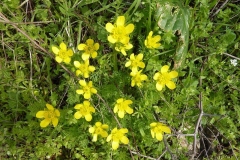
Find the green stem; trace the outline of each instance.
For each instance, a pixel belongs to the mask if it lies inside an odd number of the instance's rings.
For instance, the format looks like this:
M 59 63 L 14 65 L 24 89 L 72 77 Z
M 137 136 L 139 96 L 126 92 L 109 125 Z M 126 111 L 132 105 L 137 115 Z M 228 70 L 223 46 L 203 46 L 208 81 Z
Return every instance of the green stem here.
M 117 53 L 119 53 L 114 50 L 113 53 L 113 57 L 112 55 L 113 61 L 113 63 L 114 71 L 118 71 L 117 62 Z

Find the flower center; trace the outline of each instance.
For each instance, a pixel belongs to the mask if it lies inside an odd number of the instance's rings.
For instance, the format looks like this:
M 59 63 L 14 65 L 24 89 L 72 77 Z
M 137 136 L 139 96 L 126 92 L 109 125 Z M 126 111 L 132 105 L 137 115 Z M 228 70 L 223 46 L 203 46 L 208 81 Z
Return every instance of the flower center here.
M 88 52 L 86 53 L 90 54 L 94 52 L 94 48 L 93 45 L 88 45 L 84 48 L 85 52 Z
M 123 38 L 126 34 L 125 32 L 125 28 L 122 26 L 117 26 L 119 27 L 115 27 L 112 32 L 113 34 L 113 38 L 119 40 Z
M 68 57 L 67 52 L 68 51 L 60 50 L 59 53 L 59 58 L 60 56 L 63 60 L 64 59 Z
M 170 75 L 169 77 L 168 73 L 163 73 L 159 75 L 158 80 L 160 83 L 164 83 L 165 85 L 169 80 L 170 82 Z
M 96 128 L 95 132 L 96 134 L 100 134 L 102 132 L 102 128 L 98 127 L 99 128 Z
M 46 111 L 44 115 L 45 118 L 47 119 L 51 119 L 55 117 L 54 111 Z

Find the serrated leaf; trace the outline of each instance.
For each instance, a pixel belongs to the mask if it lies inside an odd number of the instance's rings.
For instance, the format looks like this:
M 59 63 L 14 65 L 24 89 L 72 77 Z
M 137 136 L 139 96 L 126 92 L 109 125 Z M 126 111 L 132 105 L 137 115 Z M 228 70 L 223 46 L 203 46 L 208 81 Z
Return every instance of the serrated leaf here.
M 188 7 L 183 6 L 183 4 L 179 1 L 175 0 L 169 1 L 164 1 L 160 1 L 162 2 L 157 4 L 157 11 L 155 15 L 155 17 L 158 22 L 158 26 L 162 29 L 167 32 L 169 31 L 173 31 L 173 33 L 177 33 L 180 34 L 179 42 L 178 46 L 176 50 L 176 54 L 174 58 L 175 64 L 174 63 L 174 68 L 179 68 L 183 66 L 188 49 L 189 37 L 189 24 L 190 12 Z

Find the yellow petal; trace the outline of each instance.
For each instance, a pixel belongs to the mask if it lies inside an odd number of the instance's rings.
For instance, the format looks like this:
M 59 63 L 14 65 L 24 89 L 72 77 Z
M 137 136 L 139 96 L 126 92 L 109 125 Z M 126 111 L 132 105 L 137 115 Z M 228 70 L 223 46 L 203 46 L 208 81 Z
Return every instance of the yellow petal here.
M 95 43 L 94 45 L 94 49 L 97 51 L 99 48 L 99 43 Z
M 57 47 L 53 46 L 52 49 L 53 53 L 57 55 L 58 55 L 59 51 L 59 49 Z
M 79 94 L 83 94 L 85 92 L 83 90 L 79 89 L 75 91 L 77 92 L 75 93 Z
M 82 58 L 84 61 L 89 59 L 90 55 L 89 54 L 85 52 L 85 53 L 82 54 Z
M 101 132 L 101 134 L 102 137 L 107 137 L 108 135 L 109 134 L 105 131 Z
M 127 61 L 129 62 L 126 62 L 125 67 L 129 67 L 131 65 L 131 61 Z
M 155 36 L 153 37 L 155 38 L 153 38 L 155 42 L 157 42 L 161 40 L 161 36 L 159 35 Z
M 53 118 L 52 121 L 53 126 L 56 127 L 58 123 L 58 118 Z
M 64 50 L 65 52 L 67 49 L 67 48 L 66 44 L 62 42 L 60 45 L 60 49 Z
M 165 73 L 168 72 L 169 66 L 168 65 L 164 65 L 161 69 L 161 73 Z
M 82 86 L 86 86 L 87 84 L 85 80 L 79 80 L 79 84 Z
M 98 91 L 94 88 L 91 88 L 91 93 L 92 93 L 96 94 L 97 92 Z
M 60 63 L 64 60 L 58 56 L 56 56 L 55 59 L 58 63 Z
M 77 68 L 79 68 L 81 65 L 79 61 L 74 61 L 74 66 Z
M 44 115 L 46 111 L 39 111 L 36 113 L 36 117 L 39 118 L 44 118 Z
M 59 117 L 60 115 L 60 113 L 58 109 L 55 109 L 54 113 L 55 111 L 55 116 Z
M 116 150 L 119 146 L 119 142 L 118 141 L 114 141 L 113 140 L 112 145 L 113 150 Z
M 157 124 L 158 123 L 154 122 L 150 124 L 151 127 L 155 127 Z
M 92 115 L 91 114 L 87 114 L 86 116 L 85 114 L 85 120 L 87 121 L 91 121 L 92 119 Z
M 160 91 L 162 90 L 164 86 L 162 84 L 158 83 L 156 83 L 156 88 L 159 92 Z
M 106 28 L 107 31 L 111 33 L 112 33 L 112 31 L 114 28 L 113 24 L 109 23 L 107 23 L 105 28 Z
M 178 72 L 176 71 L 171 71 L 169 74 L 170 78 L 176 78 L 178 76 Z
M 50 123 L 51 122 L 50 119 L 45 119 L 40 122 L 40 126 L 43 128 L 47 127 Z
M 95 131 L 95 127 L 90 127 L 89 129 L 89 133 L 94 133 Z
M 71 60 L 71 58 L 67 57 L 66 59 L 65 57 L 63 61 L 67 64 L 69 64 Z
M 92 53 L 91 56 L 92 58 L 96 58 L 97 56 L 97 52 L 96 51 Z
M 123 98 L 119 98 L 117 101 L 117 103 L 119 103 L 123 102 L 124 99 Z
M 102 127 L 104 129 L 108 129 L 109 126 L 105 124 L 103 124 Z
M 144 62 L 140 62 L 139 65 L 140 68 L 144 68 L 145 66 Z
M 160 141 L 164 138 L 163 137 L 162 133 L 156 133 L 156 139 Z
M 67 52 L 67 55 L 71 57 L 73 54 L 72 48 L 71 50 L 70 48 Z
M 151 135 L 153 139 L 155 136 L 155 131 L 154 133 L 152 129 L 151 131 Z
M 120 141 L 124 144 L 128 144 L 129 143 L 129 139 L 125 136 L 123 136 Z
M 101 122 L 97 122 L 94 124 L 98 127 L 99 127 L 103 124 Z
M 158 78 L 160 75 L 160 73 L 158 72 L 156 73 L 155 73 L 153 78 L 154 80 L 158 80 Z
M 111 34 L 109 37 L 108 35 L 108 41 L 111 43 L 116 43 L 117 40 L 114 38 L 113 37 Z
M 133 24 L 129 24 L 125 27 L 125 31 L 127 35 L 128 34 L 132 33 L 134 29 L 134 25 Z
M 88 70 L 91 72 L 93 72 L 95 69 L 95 67 L 93 66 L 89 66 Z
M 78 110 L 74 115 L 75 120 L 76 119 L 80 119 L 82 116 L 82 115 Z
M 92 39 L 88 39 L 86 42 L 86 43 L 88 46 L 92 46 L 94 44 L 94 40 Z
M 53 111 L 54 109 L 54 107 L 52 105 L 48 104 L 46 104 L 46 108 L 47 106 L 48 110 Z
M 91 95 L 90 93 L 84 93 L 84 98 L 86 99 L 90 99 Z
M 148 35 L 148 37 L 152 37 L 153 33 L 153 31 L 150 31 Z
M 166 126 L 162 126 L 161 129 L 163 132 L 171 134 L 169 133 L 171 133 L 171 129 L 170 128 Z
M 175 89 L 176 87 L 175 83 L 171 81 L 168 81 L 166 84 L 166 86 L 170 89 Z
M 95 134 L 94 133 L 92 141 L 95 142 L 97 141 L 97 136 L 99 135 Z
M 111 134 L 107 137 L 106 141 L 109 142 L 112 138 L 112 134 Z
M 143 54 L 141 53 L 137 55 L 136 59 L 141 60 L 143 59 Z
M 75 109 L 79 109 L 84 105 L 80 104 L 76 104 L 74 108 Z
M 129 107 L 126 109 L 126 111 L 128 114 L 132 114 L 133 113 L 133 109 Z
M 123 133 L 128 133 L 128 129 L 124 128 L 123 128 L 119 130 Z
M 114 109 L 114 113 L 117 113 L 118 109 L 118 105 L 115 105 Z
M 78 46 L 78 50 L 80 50 L 81 51 L 82 49 L 83 51 L 86 46 L 86 44 L 79 44 Z
M 124 26 L 125 24 L 125 17 L 123 16 L 118 16 L 116 21 L 116 25 L 119 26 Z
M 124 116 L 124 111 L 118 111 L 118 116 L 121 118 L 125 117 Z

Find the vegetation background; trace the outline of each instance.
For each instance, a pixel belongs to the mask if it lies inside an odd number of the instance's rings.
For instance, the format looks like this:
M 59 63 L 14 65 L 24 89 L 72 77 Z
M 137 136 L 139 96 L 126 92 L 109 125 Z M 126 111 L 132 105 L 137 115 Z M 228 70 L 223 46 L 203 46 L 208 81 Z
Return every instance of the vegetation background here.
M 121 160 L 130 159 L 238 159 L 240 144 L 240 69 L 239 65 L 240 55 L 240 0 L 168 0 L 129 0 L 125 1 L 119 0 L 112 1 L 103 0 L 3 0 L 0 3 L 0 129 L 0 159 L 117 159 Z M 117 151 L 113 151 L 110 144 L 101 138 L 98 142 L 91 142 L 92 137 L 88 130 L 90 124 L 83 119 L 79 120 L 74 119 L 74 105 L 84 99 L 74 91 L 79 87 L 74 66 L 57 63 L 51 50 L 51 45 L 59 45 L 63 40 L 74 52 L 73 60 L 78 60 L 80 53 L 77 49 L 77 45 L 86 41 L 90 37 L 100 44 L 99 57 L 91 62 L 98 70 L 91 75 L 91 80 L 96 84 L 99 96 L 94 96 L 93 101 L 99 114 L 93 115 L 93 121 L 102 120 L 113 128 L 118 125 L 110 111 L 116 99 L 122 96 L 130 98 L 134 101 L 134 112 L 119 122 L 129 130 L 128 137 L 130 141 L 129 145 L 122 145 Z M 129 71 L 124 67 L 125 59 L 123 55 L 118 55 L 118 71 L 113 70 L 112 53 L 113 51 L 107 40 L 107 32 L 104 25 L 109 22 L 114 23 L 117 16 L 125 15 L 128 22 L 135 24 L 135 29 L 131 38 L 134 48 L 127 53 L 146 53 L 144 61 L 146 65 L 145 72 L 149 75 L 149 80 L 143 88 L 139 89 L 130 86 L 130 80 Z M 166 64 L 179 71 L 176 90 L 156 91 L 154 82 L 151 78 L 156 71 Z M 36 113 L 44 108 L 46 103 L 50 103 L 61 111 L 61 115 L 58 126 L 54 128 L 50 126 L 43 129 L 39 126 L 39 121 L 36 117 Z M 172 133 L 164 136 L 164 140 L 159 142 L 151 137 L 149 125 L 154 120 L 165 122 L 171 127 Z M 144 47 L 144 41 L 150 30 L 161 35 L 161 50 L 147 51 Z

